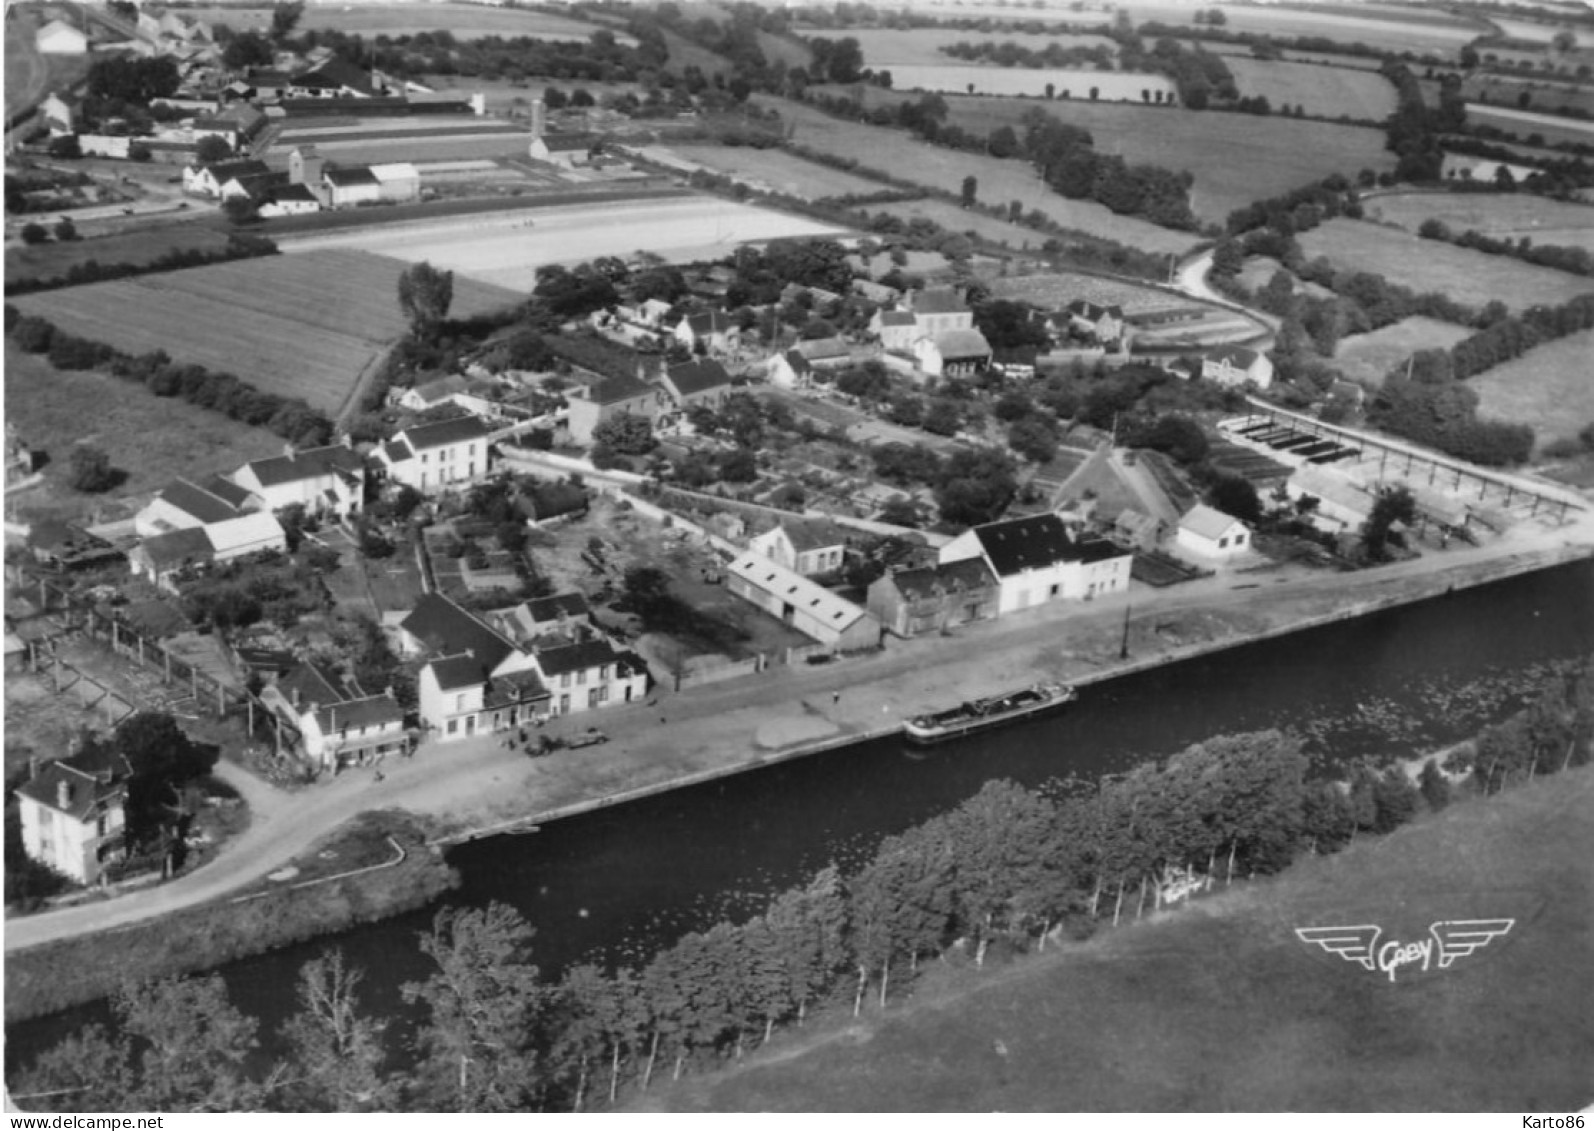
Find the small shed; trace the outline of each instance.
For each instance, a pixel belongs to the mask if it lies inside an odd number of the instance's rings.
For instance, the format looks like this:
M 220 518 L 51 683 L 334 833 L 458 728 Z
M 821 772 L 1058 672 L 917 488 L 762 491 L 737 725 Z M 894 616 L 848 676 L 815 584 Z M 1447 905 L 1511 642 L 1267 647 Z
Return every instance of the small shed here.
M 1199 504 L 1181 518 L 1177 528 L 1176 543 L 1179 547 L 1204 557 L 1226 559 L 1245 553 L 1251 548 L 1251 530 L 1241 520 L 1203 504 Z

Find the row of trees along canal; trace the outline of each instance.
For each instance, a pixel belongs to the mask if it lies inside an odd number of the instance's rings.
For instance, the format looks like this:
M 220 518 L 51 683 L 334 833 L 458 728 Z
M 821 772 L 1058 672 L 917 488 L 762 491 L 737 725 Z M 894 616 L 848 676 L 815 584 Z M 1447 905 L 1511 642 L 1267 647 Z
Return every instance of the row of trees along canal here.
M 883 842 L 871 860 L 852 876 L 830 867 L 774 899 L 762 916 L 687 936 L 640 968 L 577 965 L 550 983 L 533 963 L 531 928 L 507 906 L 442 910 L 419 940 L 431 975 L 403 987 L 403 999 L 420 1007 L 414 1038 L 402 1055 L 391 1023 L 362 1012 L 359 974 L 334 950 L 301 967 L 298 1011 L 282 1027 L 279 1060 L 263 1073 L 256 1068 L 258 1024 L 232 1006 L 219 975 L 126 988 L 114 1001 L 119 1033 L 94 1024 L 46 1052 L 13 1083 L 17 1101 L 86 1110 L 403 1110 L 496 1111 L 585 1108 L 734 1057 L 787 1022 L 802 1025 L 813 1009 L 884 1009 L 926 958 L 958 951 L 981 965 L 992 947 L 1040 950 L 1057 937 L 1083 939 L 1102 925 L 1140 916 L 1166 870 L 1188 868 L 1219 883 L 1280 871 L 1300 853 L 1332 853 L 1362 834 L 1382 834 L 1450 800 L 1451 783 L 1431 760 L 1415 785 L 1401 769 L 1354 765 L 1345 781 L 1309 778 L 1300 740 L 1284 732 L 1268 731 L 1215 738 L 1092 787 L 1069 782 L 1050 797 L 998 780 L 954 810 Z M 1594 659 L 1571 676 L 1553 675 L 1523 712 L 1484 733 L 1475 745 L 1466 787 L 1480 793 L 1587 762 L 1594 733 Z

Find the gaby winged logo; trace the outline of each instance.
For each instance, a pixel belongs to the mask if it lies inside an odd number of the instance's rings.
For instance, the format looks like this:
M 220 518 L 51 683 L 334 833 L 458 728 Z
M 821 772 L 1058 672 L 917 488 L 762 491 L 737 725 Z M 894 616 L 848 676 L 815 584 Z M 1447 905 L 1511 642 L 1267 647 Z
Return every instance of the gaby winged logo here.
M 1380 945 L 1382 927 L 1370 924 L 1328 927 L 1297 928 L 1294 933 L 1304 942 L 1318 946 L 1326 952 L 1362 966 L 1368 971 L 1385 973 L 1393 983 L 1398 970 L 1407 965 L 1426 973 L 1431 968 L 1448 969 L 1456 959 L 1469 956 L 1512 929 L 1515 918 L 1488 919 L 1437 921 L 1429 927 L 1429 937 L 1411 942 L 1392 939 Z

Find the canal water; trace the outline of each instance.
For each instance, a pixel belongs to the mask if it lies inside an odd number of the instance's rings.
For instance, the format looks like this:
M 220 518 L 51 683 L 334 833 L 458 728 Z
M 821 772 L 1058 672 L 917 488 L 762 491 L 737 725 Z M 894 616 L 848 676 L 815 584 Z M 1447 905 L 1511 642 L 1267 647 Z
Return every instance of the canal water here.
M 1366 755 L 1409 755 L 1459 740 L 1516 709 L 1539 678 L 1594 652 L 1594 561 L 1586 561 L 1091 686 L 1066 713 L 922 751 L 909 750 L 897 738 L 863 743 L 549 825 L 536 834 L 497 837 L 460 846 L 449 856 L 465 878 L 451 903 L 478 907 L 495 900 L 513 904 L 536 927 L 536 959 L 547 976 L 582 960 L 639 965 L 686 932 L 760 912 L 770 897 L 834 861 L 845 868 L 866 859 L 882 839 L 951 808 L 996 778 L 1041 788 L 1117 772 L 1217 734 L 1278 727 L 1302 734 L 1317 765 L 1328 766 Z M 265 1037 L 292 1011 L 296 970 L 308 959 L 336 946 L 365 971 L 368 1007 L 404 1023 L 400 985 L 428 974 L 415 940 L 434 914 L 430 909 L 233 964 L 222 970 L 238 1007 L 260 1018 Z M 87 1021 L 106 1019 L 103 1003 L 16 1026 L 9 1033 L 8 1062 L 25 1059 Z

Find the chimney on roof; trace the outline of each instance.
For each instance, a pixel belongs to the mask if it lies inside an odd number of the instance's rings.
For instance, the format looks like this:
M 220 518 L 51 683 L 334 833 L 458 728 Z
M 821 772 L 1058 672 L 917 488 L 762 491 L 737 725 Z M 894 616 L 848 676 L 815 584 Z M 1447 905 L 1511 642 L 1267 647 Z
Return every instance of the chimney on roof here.
M 29 776 L 29 780 L 37 779 L 39 772 L 39 762 L 37 756 L 30 754 L 28 758 Z
M 297 452 L 297 448 L 292 440 L 285 442 L 283 450 L 285 458 L 292 460 L 296 457 Z
M 74 790 L 71 782 L 63 779 L 57 783 L 57 806 L 61 809 L 69 809 L 72 803 Z
M 301 700 L 301 691 L 299 687 L 295 686 L 290 689 L 290 697 L 292 705 L 295 709 L 299 708 Z

